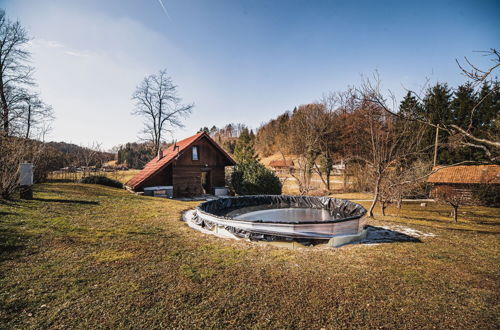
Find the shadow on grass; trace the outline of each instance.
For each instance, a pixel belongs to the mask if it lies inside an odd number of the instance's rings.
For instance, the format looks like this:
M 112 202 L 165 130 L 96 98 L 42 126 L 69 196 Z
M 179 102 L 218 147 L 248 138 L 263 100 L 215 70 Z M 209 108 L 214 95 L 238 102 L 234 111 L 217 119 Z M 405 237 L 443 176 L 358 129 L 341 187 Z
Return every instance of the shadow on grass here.
M 373 226 L 366 226 L 367 234 L 366 238 L 359 242 L 361 244 L 367 244 L 390 243 L 404 242 L 415 243 L 421 243 L 422 241 L 418 238 L 411 236 L 401 232 L 385 228 Z
M 45 202 L 49 202 L 68 203 L 80 204 L 91 205 L 97 205 L 100 203 L 96 201 L 77 200 L 61 199 L 41 198 L 33 198 L 33 200 Z
M 50 183 L 77 183 L 78 181 L 79 180 L 71 179 L 49 179 L 45 182 Z
M 0 211 L 0 216 L 5 216 L 12 215 L 15 213 L 9 212 Z
M 30 238 L 26 235 L 24 235 L 17 231 L 11 228 L 1 227 L 0 230 L 0 262 L 17 257 L 21 251 L 26 247 L 26 241 Z

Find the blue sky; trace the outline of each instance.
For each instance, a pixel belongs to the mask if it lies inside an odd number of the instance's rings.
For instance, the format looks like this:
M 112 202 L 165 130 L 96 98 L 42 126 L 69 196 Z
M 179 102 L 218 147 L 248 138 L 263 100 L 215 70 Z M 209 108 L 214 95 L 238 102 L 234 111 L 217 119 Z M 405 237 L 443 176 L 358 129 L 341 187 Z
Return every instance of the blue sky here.
M 55 108 L 56 118 L 49 139 L 84 144 L 99 141 L 106 148 L 137 139 L 142 124 L 140 119 L 131 115 L 133 104 L 130 98 L 137 84 L 147 75 L 165 67 L 179 88 L 180 95 L 186 103 L 195 102 L 195 108 L 184 129 L 177 130 L 174 139 L 189 136 L 202 126 L 223 125 L 229 122 L 241 122 L 254 127 L 295 106 L 317 100 L 325 92 L 339 90 L 359 83 L 362 75 L 370 75 L 377 69 L 382 79 L 384 88 L 393 90 L 399 96 L 403 94 L 403 87 L 419 89 L 428 77 L 432 82 L 443 81 L 456 85 L 464 81 L 454 60 L 467 55 L 480 64 L 487 64 L 486 59 L 472 52 L 500 46 L 500 1 L 269 1 L 163 0 L 168 16 L 163 10 L 158 0 L 31 0 L 0 1 L 11 18 L 20 20 L 33 38 L 30 46 L 40 92 L 44 100 Z

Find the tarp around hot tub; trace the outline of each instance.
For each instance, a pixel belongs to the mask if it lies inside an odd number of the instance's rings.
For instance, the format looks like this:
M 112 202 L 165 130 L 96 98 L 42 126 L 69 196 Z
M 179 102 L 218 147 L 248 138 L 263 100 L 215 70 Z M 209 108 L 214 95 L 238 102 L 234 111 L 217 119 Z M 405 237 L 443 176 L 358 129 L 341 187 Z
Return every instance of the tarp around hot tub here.
M 197 224 L 211 228 L 216 225 L 221 226 L 238 236 L 243 237 L 270 240 L 285 238 L 326 239 L 342 234 L 354 234 L 363 229 L 361 219 L 365 216 L 366 210 L 360 205 L 346 200 L 324 197 L 273 195 L 258 195 L 250 196 L 227 197 L 205 202 L 199 205 L 196 210 L 196 216 L 194 220 Z M 334 220 L 310 221 L 302 223 L 297 221 L 286 221 L 285 219 L 267 220 L 252 219 L 240 220 L 232 218 L 227 214 L 242 209 L 257 209 L 294 208 L 311 208 L 328 210 Z

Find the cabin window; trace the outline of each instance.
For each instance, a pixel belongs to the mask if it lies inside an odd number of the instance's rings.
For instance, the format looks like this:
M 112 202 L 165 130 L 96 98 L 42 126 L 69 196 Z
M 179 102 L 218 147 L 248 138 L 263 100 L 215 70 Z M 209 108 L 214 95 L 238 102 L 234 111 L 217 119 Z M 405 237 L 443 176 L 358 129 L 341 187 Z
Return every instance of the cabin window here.
M 199 153 L 198 146 L 193 146 L 192 149 L 192 160 L 199 160 Z

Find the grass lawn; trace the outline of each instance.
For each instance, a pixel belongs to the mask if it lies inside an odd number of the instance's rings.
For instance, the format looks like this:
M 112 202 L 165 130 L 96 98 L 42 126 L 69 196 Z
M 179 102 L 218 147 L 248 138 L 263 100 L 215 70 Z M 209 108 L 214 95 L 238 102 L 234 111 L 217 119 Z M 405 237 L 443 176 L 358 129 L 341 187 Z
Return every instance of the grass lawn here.
M 355 192 L 351 193 L 338 193 L 330 195 L 330 197 L 338 198 L 342 199 L 355 200 L 368 200 L 373 199 L 373 194 L 369 193 L 359 192 Z
M 184 328 L 219 327 L 274 328 L 428 328 L 493 329 L 499 325 L 499 252 L 498 209 L 464 208 L 463 223 L 450 224 L 446 207 L 432 205 L 424 208 L 406 203 L 398 216 L 389 216 L 381 220 L 370 220 L 371 225 L 403 225 L 437 235 L 421 238 L 422 243 L 392 243 L 373 245 L 348 245 L 338 249 L 319 247 L 291 250 L 243 241 L 226 240 L 196 232 L 179 220 L 181 211 L 194 207 L 196 203 L 137 196 L 122 190 L 98 186 L 67 183 L 53 183 L 35 186 L 35 200 L 0 204 L 0 328 L 124 328 L 167 327 Z M 389 209 L 390 214 L 396 214 L 396 209 Z
M 118 181 L 124 184 L 125 183 L 138 173 L 141 171 L 133 168 L 129 170 L 124 170 L 109 172 L 100 171 L 98 172 L 91 172 L 90 175 L 102 175 Z M 49 174 L 48 179 L 55 181 L 62 181 L 66 180 L 75 181 L 81 179 L 84 173 L 83 172 L 65 173 L 54 172 Z

